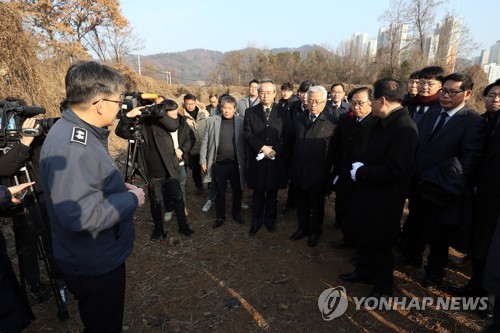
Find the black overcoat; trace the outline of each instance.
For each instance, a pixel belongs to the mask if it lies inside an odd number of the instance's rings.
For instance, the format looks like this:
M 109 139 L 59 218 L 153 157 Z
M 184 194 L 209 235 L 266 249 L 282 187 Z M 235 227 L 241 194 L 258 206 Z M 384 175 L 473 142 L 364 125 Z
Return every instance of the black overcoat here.
M 372 133 L 378 122 L 378 119 L 374 117 L 371 112 L 360 122 L 357 121 L 356 117 L 350 118 L 344 115 L 340 117 L 339 125 L 336 128 L 334 136 L 334 161 L 333 166 L 332 181 L 338 176 L 337 182 L 334 188 L 336 192 L 343 192 L 350 191 L 354 184 L 350 175 L 350 171 L 353 163 L 357 161 L 361 161 Z
M 258 191 L 272 191 L 285 188 L 288 180 L 287 163 L 289 159 L 289 155 L 291 132 L 291 122 L 287 110 L 274 103 L 268 121 L 266 120 L 262 103 L 247 109 L 245 113 L 244 122 L 244 134 L 248 149 L 248 160 L 249 166 L 247 182 L 247 186 L 251 189 Z M 265 158 L 259 161 L 255 159 L 264 145 L 271 146 L 276 153 L 275 160 Z
M 398 239 L 400 230 L 400 222 L 407 193 L 413 169 L 416 151 L 418 146 L 418 133 L 415 123 L 409 116 L 407 108 L 399 108 L 380 121 L 374 130 L 361 161 L 364 165 L 357 170 L 355 186 L 353 192 L 353 196 L 350 220 L 347 226 L 349 233 L 354 236 L 357 243 L 377 248 L 385 248 L 393 246 Z
M 182 139 L 190 136 L 188 126 L 184 126 L 180 127 L 180 122 L 185 120 L 180 115 L 177 120 L 166 115 L 158 119 L 150 117 L 142 118 L 140 129 L 141 136 L 144 141 L 143 145 L 155 145 L 157 148 L 164 165 L 170 176 L 175 177 L 178 175 L 179 162 L 175 152 L 175 148 L 170 132 L 173 132 L 179 128 L 179 143 L 186 142 L 186 148 L 179 147 L 184 151 L 189 145 L 189 150 L 192 146 L 192 141 L 188 140 L 186 141 Z M 120 137 L 126 139 L 130 139 L 133 133 L 131 129 L 133 128 L 133 124 L 137 123 L 137 119 L 124 116 L 120 120 L 115 130 L 115 134 Z M 147 170 L 149 169 L 146 149 L 140 149 L 139 164 L 144 172 L 148 173 Z M 146 130 L 153 130 L 153 137 L 155 142 L 149 142 L 148 136 Z M 185 157 L 189 151 L 183 153 Z M 150 175 L 148 174 L 145 176 L 149 179 Z
M 328 182 L 332 170 L 333 156 L 333 137 L 336 126 L 334 122 L 333 116 L 323 111 L 318 116 L 314 123 L 312 122 L 308 113 L 299 114 L 294 121 L 294 138 L 292 164 L 292 179 L 295 185 L 299 189 L 309 189 L 323 186 L 328 189 Z
M 497 129 L 492 132 L 479 169 L 478 176 L 477 207 L 473 226 L 471 254 L 474 259 L 485 260 L 488 252 L 493 234 L 497 225 L 500 214 L 500 179 L 499 175 L 500 165 L 500 129 L 497 125 Z

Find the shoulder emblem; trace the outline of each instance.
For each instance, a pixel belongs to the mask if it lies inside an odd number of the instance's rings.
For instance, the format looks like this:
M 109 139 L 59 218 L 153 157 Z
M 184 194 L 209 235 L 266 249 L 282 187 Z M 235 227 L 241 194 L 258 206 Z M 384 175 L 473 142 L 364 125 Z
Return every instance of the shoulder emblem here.
M 77 127 L 73 127 L 72 135 L 71 140 L 72 142 L 76 142 L 81 144 L 86 145 L 87 141 L 87 130 L 82 128 Z

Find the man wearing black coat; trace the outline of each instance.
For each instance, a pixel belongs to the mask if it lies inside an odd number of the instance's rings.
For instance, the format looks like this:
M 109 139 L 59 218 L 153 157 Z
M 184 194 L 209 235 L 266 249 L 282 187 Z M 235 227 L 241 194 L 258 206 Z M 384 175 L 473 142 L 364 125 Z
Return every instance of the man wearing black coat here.
M 150 198 L 150 209 L 154 224 L 154 230 L 149 239 L 153 240 L 166 237 L 163 227 L 163 195 L 166 194 L 166 200 L 171 200 L 178 222 L 179 232 L 187 236 L 192 235 L 194 231 L 190 229 L 186 221 L 185 208 L 181 186 L 178 177 L 180 165 L 178 156 L 170 133 L 176 131 L 180 124 L 178 120 L 168 116 L 166 112 L 177 109 L 178 105 L 174 100 L 165 99 L 161 102 L 150 107 L 155 113 L 141 119 L 140 129 L 143 140 L 143 144 L 140 152 L 139 163 L 146 173 L 147 180 L 150 184 L 149 192 Z M 136 125 L 141 114 L 140 108 L 135 108 L 123 116 L 117 126 L 115 132 L 117 136 L 128 139 L 132 136 L 131 128 Z
M 359 258 L 355 272 L 340 275 L 341 280 L 351 282 L 367 282 L 373 284 L 374 288 L 370 296 L 377 298 L 392 294 L 394 282 L 393 277 L 394 258 L 392 252 L 392 248 L 399 236 L 400 222 L 412 172 L 418 143 L 418 132 L 415 124 L 408 114 L 408 110 L 401 105 L 405 92 L 404 85 L 399 81 L 392 79 L 381 79 L 374 83 L 372 110 L 374 116 L 381 118 L 370 139 L 362 159 L 352 164 L 351 177 L 355 183 L 350 220 L 348 226 L 352 235 L 354 235 Z
M 473 198 L 472 175 L 477 171 L 483 151 L 487 134 L 487 130 L 484 119 L 471 110 L 465 107 L 465 102 L 472 96 L 473 81 L 468 75 L 457 73 L 446 76 L 443 80 L 443 86 L 439 92 L 442 110 L 428 111 L 419 126 L 420 134 L 414 181 L 416 194 L 412 196 L 413 202 L 410 208 L 410 217 L 416 220 L 421 239 L 421 244 L 430 243 L 430 249 L 426 268 L 426 277 L 423 283 L 424 287 L 434 289 L 439 287 L 445 274 L 444 270 L 448 261 L 448 248 L 455 239 L 460 229 L 471 223 L 465 210 L 471 207 Z
M 484 271 L 489 248 L 500 216 L 500 207 L 498 204 L 500 201 L 500 177 L 494 177 L 500 169 L 500 131 L 498 126 L 500 103 L 500 79 L 489 85 L 484 89 L 485 105 L 487 111 L 482 116 L 487 122 L 491 131 L 477 176 L 477 189 L 476 212 L 472 232 L 471 252 L 473 272 L 469 281 L 465 286 L 451 286 L 450 290 L 455 296 L 474 297 L 483 297 L 488 296 L 488 292 L 483 288 Z M 479 315 L 489 317 L 491 316 L 491 309 L 486 309 L 486 311 L 481 311 Z
M 298 95 L 297 93 L 298 100 L 292 102 L 288 104 L 287 111 L 289 114 L 291 121 L 293 122 L 297 116 L 307 112 L 307 92 L 311 87 L 315 85 L 314 81 L 306 80 L 300 83 L 298 90 Z M 293 180 L 290 176 L 288 185 L 287 198 L 286 202 L 282 210 L 283 214 L 285 214 L 291 209 L 296 208 L 295 197 L 295 186 Z M 287 172 L 291 172 L 289 164 Z M 293 151 L 293 147 L 290 147 L 290 152 Z
M 45 199 L 39 182 L 38 167 L 40 150 L 44 140 L 45 134 L 35 137 L 21 135 L 19 142 L 9 144 L 10 150 L 0 155 L 0 184 L 7 186 L 15 185 L 14 176 L 21 176 L 20 181 L 24 179 L 24 172 L 19 171 L 28 163 L 32 166 L 27 169 L 31 179 L 35 181 L 34 190 L 38 200 L 38 204 L 33 203 L 33 196 L 27 196 L 24 202 L 33 215 L 32 219 L 38 217 L 37 210 L 33 212 L 38 205 L 42 220 L 37 222 L 42 223 L 44 229 L 49 230 L 48 222 L 48 218 L 45 206 Z M 20 206 L 8 210 L 5 214 L 13 218 L 13 228 L 19 260 L 23 272 L 22 277 L 26 280 L 21 283 L 27 282 L 29 289 L 38 301 L 46 297 L 47 292 L 40 280 L 40 273 L 37 244 L 37 232 L 29 226 L 28 220 L 29 218 Z M 35 127 L 35 118 L 28 118 L 22 123 L 22 128 L 31 128 Z M 25 101 L 14 99 L 9 100 L 16 101 L 22 105 L 26 105 Z M 8 136 L 3 136 L 6 140 Z
M 340 116 L 340 120 L 333 137 L 335 155 L 334 160 L 332 178 L 336 195 L 335 198 L 335 226 L 342 226 L 343 239 L 331 242 L 335 248 L 341 248 L 354 245 L 352 235 L 349 234 L 344 223 L 348 223 L 348 218 L 351 207 L 351 200 L 354 183 L 350 175 L 350 171 L 353 163 L 362 159 L 367 145 L 375 127 L 378 122 L 378 118 L 374 117 L 371 109 L 372 91 L 369 87 L 360 87 L 352 91 L 352 98 L 350 102 L 350 107 L 353 112 L 352 118 L 345 114 Z
M 261 80 L 258 88 L 260 104 L 249 108 L 245 113 L 244 122 L 244 136 L 249 148 L 249 159 L 248 188 L 253 189 L 252 202 L 252 224 L 249 233 L 252 236 L 256 234 L 261 226 L 265 224 L 268 231 L 272 232 L 276 231 L 277 205 L 277 195 L 278 189 L 286 188 L 287 180 L 287 174 L 288 148 L 291 128 L 289 115 L 286 110 L 280 107 L 274 100 L 276 93 L 276 84 L 271 79 Z
M 325 110 L 333 116 L 336 124 L 339 122 L 340 116 L 348 112 L 350 108 L 348 103 L 345 99 L 346 93 L 344 84 L 340 83 L 334 83 L 331 87 L 330 91 L 332 98 L 326 105 Z
M 324 217 L 324 192 L 331 174 L 333 158 L 333 136 L 336 125 L 331 115 L 323 111 L 326 105 L 327 91 L 321 86 L 312 86 L 307 93 L 308 112 L 297 116 L 294 122 L 294 147 L 291 165 L 292 169 L 291 177 L 295 185 L 295 199 L 297 207 L 298 230 L 290 236 L 290 240 L 297 240 L 309 234 L 308 247 L 314 247 L 318 245 Z

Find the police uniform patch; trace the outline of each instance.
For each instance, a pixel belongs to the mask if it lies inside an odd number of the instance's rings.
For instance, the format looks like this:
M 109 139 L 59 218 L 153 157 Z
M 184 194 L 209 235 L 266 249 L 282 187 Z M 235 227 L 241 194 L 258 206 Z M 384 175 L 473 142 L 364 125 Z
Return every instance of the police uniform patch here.
M 73 127 L 72 137 L 71 140 L 72 142 L 76 142 L 81 144 L 86 145 L 87 141 L 87 131 L 88 130 L 77 127 Z

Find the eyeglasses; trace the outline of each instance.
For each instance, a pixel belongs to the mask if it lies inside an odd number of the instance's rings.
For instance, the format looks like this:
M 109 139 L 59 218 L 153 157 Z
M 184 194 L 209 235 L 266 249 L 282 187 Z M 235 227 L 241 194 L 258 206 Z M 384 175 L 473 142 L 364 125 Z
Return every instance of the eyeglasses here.
M 338 95 L 345 94 L 345 92 L 343 91 L 331 91 L 331 94 L 334 95 Z
M 370 101 L 358 101 L 352 100 L 349 102 L 350 106 L 354 107 L 358 106 L 361 107 L 365 105 L 365 104 L 369 102 Z
M 312 99 L 308 99 L 307 102 L 309 104 L 313 106 L 322 104 L 322 103 L 326 101 L 324 100 L 320 101 L 316 101 Z
M 419 86 L 423 87 L 427 85 L 430 89 L 431 88 L 439 84 L 439 82 L 437 81 L 433 81 L 419 80 L 418 83 Z
M 101 100 L 104 101 L 116 103 L 118 104 L 120 109 L 122 109 L 122 107 L 124 103 L 125 102 L 115 100 L 105 99 L 103 97 L 103 99 L 93 102 L 92 105 L 94 105 L 100 102 Z
M 445 96 L 447 93 L 449 97 L 454 97 L 459 93 L 464 92 L 464 90 L 454 90 L 440 89 L 439 92 L 441 96 Z

